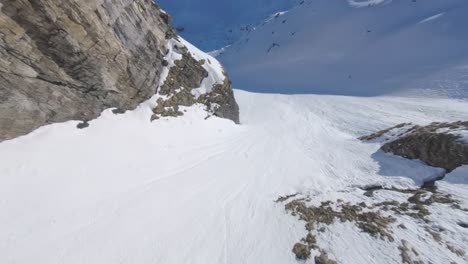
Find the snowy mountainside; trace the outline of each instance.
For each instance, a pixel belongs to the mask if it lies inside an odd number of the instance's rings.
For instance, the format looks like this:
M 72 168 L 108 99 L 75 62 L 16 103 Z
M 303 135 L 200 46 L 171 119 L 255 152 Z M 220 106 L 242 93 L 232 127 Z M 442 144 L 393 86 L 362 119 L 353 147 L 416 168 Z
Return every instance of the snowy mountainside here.
M 299 93 L 316 93 L 354 95 L 376 95 L 400 92 L 417 95 L 424 89 L 424 95 L 440 95 L 466 98 L 468 94 L 467 77 L 468 52 L 465 48 L 468 44 L 468 35 L 464 25 L 468 24 L 468 2 L 461 0 L 387 1 L 307 0 L 301 4 L 270 21 L 259 26 L 235 44 L 225 49 L 219 57 L 230 73 L 236 86 L 252 91 L 264 92 Z
M 195 45 L 206 51 L 217 50 L 238 40 L 239 37 L 250 31 L 253 25 L 265 18 L 271 14 L 290 8 L 301 0 L 282 0 L 278 1 L 264 0 L 241 0 L 233 1 L 205 0 L 201 1 L 185 0 L 160 0 L 157 2 L 175 18 L 172 24 L 181 31 L 178 33 Z
M 152 96 L 134 109 L 107 108 L 95 119 L 66 121 L 43 126 L 25 135 L 0 142 L 0 263 L 13 264 L 105 263 L 140 264 L 319 264 L 468 263 L 468 165 L 466 159 L 454 168 L 433 167 L 426 161 L 384 150 L 385 145 L 411 136 L 417 125 L 434 127 L 436 134 L 448 135 L 465 148 L 462 157 L 467 158 L 468 105 L 466 99 L 465 31 L 452 25 L 464 25 L 466 5 L 462 0 L 300 0 L 297 7 L 286 12 L 278 12 L 285 2 L 261 0 L 219 1 L 176 0 L 168 3 L 202 11 L 207 8 L 219 9 L 219 15 L 199 24 L 217 22 L 227 12 L 251 4 L 252 19 L 275 10 L 240 42 L 221 51 L 220 59 L 229 63 L 226 73 L 219 61 L 175 34 L 171 27 L 161 36 L 161 50 L 153 74 L 158 74 Z M 127 5 L 130 13 L 147 11 L 141 3 L 157 7 L 152 0 L 114 0 Z M 286 93 L 328 93 L 324 94 L 274 94 L 232 90 L 227 73 L 234 76 L 238 88 Z M 163 11 L 157 11 L 158 17 L 167 25 L 170 16 Z M 267 3 L 272 4 L 257 11 L 254 7 Z M 209 44 L 218 45 L 219 37 Z M 235 13 L 236 26 L 240 21 Z

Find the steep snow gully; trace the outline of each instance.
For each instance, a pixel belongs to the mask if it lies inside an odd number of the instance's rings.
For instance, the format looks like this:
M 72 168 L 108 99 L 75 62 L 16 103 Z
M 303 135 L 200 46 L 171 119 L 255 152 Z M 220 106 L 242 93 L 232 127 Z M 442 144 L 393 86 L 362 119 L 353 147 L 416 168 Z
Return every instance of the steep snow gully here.
M 285 213 L 283 206 L 274 202 L 281 195 L 297 193 L 333 198 L 352 191 L 358 186 L 384 183 L 413 188 L 421 177 L 431 177 L 440 172 L 417 161 L 405 161 L 385 154 L 377 155 L 379 144 L 359 142 L 356 137 L 402 122 L 424 123 L 462 119 L 468 116 L 467 102 L 450 99 L 418 99 L 391 97 L 366 98 L 316 95 L 271 95 L 236 91 L 236 97 L 240 105 L 242 125 L 214 117 L 205 120 L 206 112 L 197 105 L 191 107 L 183 117 L 166 118 L 150 124 L 151 107 L 145 104 L 122 115 L 115 115 L 108 109 L 86 129 L 78 130 L 74 121 L 46 126 L 24 136 L 0 144 L 0 257 L 3 263 L 285 263 L 297 263 L 291 246 L 304 235 L 304 225 Z M 343 230 L 327 239 L 327 250 L 341 263 L 399 263 L 399 256 L 384 243 L 375 242 L 366 234 L 352 233 L 353 228 Z M 433 258 L 436 263 L 463 262 L 466 258 L 428 251 L 424 252 Z M 467 206 L 466 185 L 443 182 L 463 203 Z M 450 230 L 465 242 L 458 245 L 467 251 L 468 230 L 455 224 Z M 466 214 L 458 214 L 446 221 L 468 221 Z M 362 239 L 362 243 L 353 243 L 357 239 Z

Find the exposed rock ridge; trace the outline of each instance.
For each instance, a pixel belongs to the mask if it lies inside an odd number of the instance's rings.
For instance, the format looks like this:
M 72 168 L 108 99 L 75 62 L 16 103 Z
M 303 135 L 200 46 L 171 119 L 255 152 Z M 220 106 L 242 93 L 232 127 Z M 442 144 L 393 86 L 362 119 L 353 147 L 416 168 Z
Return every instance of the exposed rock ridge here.
M 239 108 L 234 96 L 233 92 L 231 88 L 231 82 L 227 76 L 226 76 L 223 83 L 213 85 L 211 92 L 205 94 L 199 97 L 198 101 L 201 103 L 206 105 L 209 110 L 216 116 L 232 120 L 237 124 L 241 123 L 240 122 L 239 115 Z
M 175 46 L 169 47 L 181 57 L 173 62 L 169 69 L 168 74 L 158 92 L 160 96 L 157 100 L 157 104 L 153 111 L 153 120 L 169 116 L 180 116 L 184 113 L 179 110 L 179 106 L 191 106 L 198 103 L 204 105 L 208 113 L 219 117 L 229 119 L 239 125 L 239 108 L 235 100 L 230 81 L 227 75 L 221 65 L 216 66 L 211 65 L 215 59 L 207 55 L 198 60 L 194 58 L 196 51 L 191 50 L 177 39 L 173 42 Z M 213 77 L 218 77 L 219 81 L 212 83 L 202 83 L 210 75 L 222 75 Z M 217 71 L 222 70 L 221 74 Z M 200 89 L 204 91 L 197 91 Z

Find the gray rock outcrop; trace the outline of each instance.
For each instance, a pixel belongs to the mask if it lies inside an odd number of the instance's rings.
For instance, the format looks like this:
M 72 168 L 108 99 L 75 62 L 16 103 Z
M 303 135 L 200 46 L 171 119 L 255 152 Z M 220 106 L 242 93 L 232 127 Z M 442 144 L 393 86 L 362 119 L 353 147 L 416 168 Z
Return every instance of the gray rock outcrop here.
M 391 153 L 409 159 L 418 159 L 431 166 L 443 168 L 449 173 L 458 167 L 468 164 L 468 143 L 463 139 L 461 135 L 468 132 L 468 122 L 463 122 L 462 121 L 449 123 L 435 123 L 425 126 L 420 126 L 408 124 L 401 124 L 391 128 L 380 131 L 371 135 L 359 138 L 362 140 L 375 140 L 387 134 L 392 132 L 392 130 L 403 129 L 404 131 L 397 133 L 397 135 L 384 143 L 381 148 L 384 152 Z
M 412 130 L 395 140 L 387 143 L 382 146 L 383 151 L 392 153 L 410 159 L 419 159 L 431 166 L 444 168 L 448 173 L 459 167 L 468 163 L 468 143 L 461 140 L 459 135 L 449 132 L 461 129 L 468 130 L 468 122 L 456 122 L 454 123 L 433 123 L 427 126 L 415 126 Z
M 86 121 L 96 118 L 104 109 L 114 107 L 123 110 L 132 109 L 156 93 L 165 62 L 163 58 L 168 51 L 166 47 L 169 38 L 176 37 L 175 31 L 168 25 L 170 17 L 151 0 L 13 0 L 0 0 L 0 141 L 26 134 L 43 125 L 71 120 L 81 120 Z M 208 74 L 197 68 L 186 68 L 179 74 L 186 74 L 190 79 L 200 81 Z

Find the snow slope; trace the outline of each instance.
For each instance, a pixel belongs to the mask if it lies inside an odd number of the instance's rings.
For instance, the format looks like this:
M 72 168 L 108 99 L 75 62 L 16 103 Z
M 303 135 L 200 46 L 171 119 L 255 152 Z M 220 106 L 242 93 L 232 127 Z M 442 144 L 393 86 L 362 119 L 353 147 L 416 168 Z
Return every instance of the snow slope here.
M 371 184 L 414 186 L 415 182 L 410 176 L 430 177 L 438 171 L 415 161 L 400 163 L 389 156 L 375 156 L 380 145 L 376 143 L 361 143 L 356 137 L 403 122 L 424 123 L 462 119 L 468 117 L 468 107 L 465 102 L 446 99 L 413 99 L 393 97 L 364 98 L 339 96 L 258 94 L 235 91 L 240 106 L 243 125 L 238 126 L 230 121 L 213 117 L 205 120 L 206 112 L 197 105 L 190 107 L 183 117 L 163 119 L 150 123 L 151 105 L 143 104 L 136 110 L 118 116 L 107 110 L 86 129 L 78 130 L 74 121 L 46 126 L 25 136 L 0 143 L 0 263 L 202 263 L 297 263 L 291 251 L 292 245 L 305 234 L 303 224 L 286 214 L 282 206 L 273 202 L 281 195 L 299 192 L 316 195 L 321 199 L 336 197 L 353 197 L 356 187 Z M 400 258 L 396 248 L 387 242 L 374 240 L 350 227 L 337 225 L 329 237 L 320 237 L 329 253 L 341 263 L 397 263 Z M 416 227 L 406 232 L 400 231 L 397 235 L 408 240 L 420 250 L 423 257 L 436 263 L 463 262 L 468 258 L 456 256 L 434 241 L 425 241 Z M 457 246 L 467 251 L 468 230 L 457 225 L 456 221 L 468 221 L 467 215 L 440 213 L 440 225 L 450 232 L 442 236 L 461 241 Z M 447 181 L 444 186 L 454 185 Z
M 234 1 L 204 0 L 200 1 L 186 0 L 157 0 L 157 2 L 174 17 L 173 26 L 185 29 L 180 34 L 192 43 L 206 51 L 219 49 L 235 41 L 241 36 L 247 32 L 248 28 L 267 17 L 271 14 L 291 7 L 301 0 L 282 0 L 278 1 L 264 0 L 238 0 Z
M 466 28 L 468 21 L 468 2 L 464 0 L 426 0 L 422 1 L 400 0 L 374 0 L 370 1 L 346 0 L 305 0 L 303 4 L 298 5 L 282 15 L 258 25 L 255 29 L 239 41 L 227 48 L 218 57 L 226 67 L 236 87 L 258 92 L 303 93 L 312 93 L 371 96 L 376 95 L 402 93 L 409 95 L 438 96 L 464 98 L 468 98 L 468 48 L 468 32 Z

